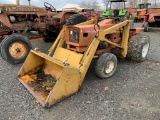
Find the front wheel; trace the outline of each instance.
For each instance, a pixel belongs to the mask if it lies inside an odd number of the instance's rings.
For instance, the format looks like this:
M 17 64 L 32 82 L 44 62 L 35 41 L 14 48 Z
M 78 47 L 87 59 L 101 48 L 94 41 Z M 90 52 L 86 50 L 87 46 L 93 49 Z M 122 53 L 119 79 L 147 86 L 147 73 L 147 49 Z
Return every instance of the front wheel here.
M 113 75 L 116 69 L 117 65 L 117 58 L 114 54 L 110 53 L 105 53 L 101 55 L 98 60 L 95 67 L 95 71 L 97 76 L 103 79 L 107 78 Z
M 146 22 L 144 24 L 144 32 L 148 32 L 149 30 L 149 24 L 150 23 Z
M 12 64 L 18 64 L 24 62 L 24 61 L 29 53 L 30 49 L 32 48 L 31 45 L 31 44 L 28 38 L 27 37 L 20 34 L 14 34 L 10 35 L 5 38 L 4 39 L 1 44 L 0 46 L 0 50 L 2 58 L 7 61 L 11 63 Z

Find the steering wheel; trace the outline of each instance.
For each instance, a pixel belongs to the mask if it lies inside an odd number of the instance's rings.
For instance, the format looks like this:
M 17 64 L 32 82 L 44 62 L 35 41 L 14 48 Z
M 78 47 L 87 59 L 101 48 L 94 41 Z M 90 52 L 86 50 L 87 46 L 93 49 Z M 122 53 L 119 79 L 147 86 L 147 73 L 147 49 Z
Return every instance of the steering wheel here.
M 45 5 L 46 10 L 51 10 L 49 11 L 55 10 L 56 12 L 56 8 L 54 7 L 50 4 L 46 2 L 44 2 L 44 7 Z

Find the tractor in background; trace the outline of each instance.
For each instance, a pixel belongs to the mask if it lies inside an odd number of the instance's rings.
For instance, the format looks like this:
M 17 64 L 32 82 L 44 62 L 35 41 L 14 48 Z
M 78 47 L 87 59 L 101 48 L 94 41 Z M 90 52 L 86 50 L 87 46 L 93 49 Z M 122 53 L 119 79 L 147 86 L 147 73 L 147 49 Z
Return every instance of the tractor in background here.
M 117 21 L 121 21 L 120 22 L 124 20 L 125 18 L 129 17 L 128 11 L 125 9 L 125 4 L 126 0 L 109 0 L 107 6 L 106 10 L 103 11 L 102 16 L 106 18 L 113 18 Z M 117 3 L 123 3 L 123 9 L 112 9 L 111 6 L 115 4 L 119 4 Z M 109 9 L 108 7 L 109 5 Z
M 139 15 L 141 18 L 143 22 L 142 23 L 142 27 L 144 27 L 144 32 L 148 32 L 149 31 L 149 27 L 160 27 L 160 8 L 148 8 L 148 6 L 152 4 L 148 3 L 147 3 L 143 5 L 142 4 L 140 5 L 145 7 L 145 9 L 140 12 Z
M 89 19 L 87 17 L 81 14 L 77 14 L 76 12 L 59 12 L 50 4 L 46 2 L 45 1 L 44 6 L 45 8 L 33 6 L 20 5 L 8 4 L 0 4 L 0 43 L 1 41 L 0 48 L 0 53 L 3 59 L 13 64 L 17 64 L 23 62 L 27 56 L 29 52 L 32 47 L 28 37 L 26 36 L 28 32 L 33 31 L 37 31 L 39 35 L 43 37 L 46 42 L 50 41 L 54 41 L 63 26 L 66 22 L 71 17 L 72 21 L 68 22 L 68 24 L 72 24 L 71 25 L 82 22 L 86 21 Z M 73 20 L 78 17 L 80 19 L 78 20 Z
M 151 4 L 152 3 L 148 3 L 144 2 L 145 3 L 138 4 L 138 7 L 137 12 L 135 17 L 135 21 L 138 21 L 136 22 L 141 21 L 143 20 L 143 16 L 148 12 L 148 9 Z
M 106 10 L 104 10 L 101 17 L 100 18 L 101 20 L 106 19 L 114 19 L 114 22 L 117 23 L 121 22 L 127 19 L 130 20 L 130 24 L 132 29 L 134 26 L 134 15 L 135 17 L 134 13 L 132 13 L 130 9 L 128 11 L 125 7 L 125 4 L 126 0 L 109 0 L 108 3 Z M 112 4 L 115 5 L 113 4 L 117 4 L 119 3 L 123 3 L 123 9 L 113 9 L 111 8 Z M 109 10 L 108 8 L 109 5 Z

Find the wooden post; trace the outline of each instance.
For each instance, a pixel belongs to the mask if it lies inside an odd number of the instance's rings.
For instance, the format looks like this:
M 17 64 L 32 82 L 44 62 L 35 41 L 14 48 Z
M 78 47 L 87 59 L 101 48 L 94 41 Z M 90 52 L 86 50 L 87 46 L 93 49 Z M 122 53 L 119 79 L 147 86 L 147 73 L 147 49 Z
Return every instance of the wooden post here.
M 28 0 L 29 4 L 30 7 L 30 1 L 32 0 Z
M 20 5 L 20 1 L 18 0 L 16 0 L 16 5 Z

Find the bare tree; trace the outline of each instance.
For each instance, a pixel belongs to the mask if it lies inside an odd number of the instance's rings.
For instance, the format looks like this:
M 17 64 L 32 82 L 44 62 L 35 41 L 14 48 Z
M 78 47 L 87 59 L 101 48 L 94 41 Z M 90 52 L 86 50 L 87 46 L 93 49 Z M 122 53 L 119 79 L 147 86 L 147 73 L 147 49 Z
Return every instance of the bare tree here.
M 79 3 L 80 7 L 86 8 L 87 7 L 87 3 L 84 1 L 82 1 Z
M 28 0 L 29 5 L 30 7 L 30 1 L 32 0 Z
M 125 7 L 129 7 L 129 5 L 132 5 L 133 8 L 137 8 L 138 6 L 138 4 L 146 2 L 151 3 L 151 7 L 158 7 L 159 4 L 160 6 L 160 1 L 156 0 L 128 0 L 128 4 L 129 2 L 128 6 Z M 89 1 L 85 0 L 87 1 L 82 0 L 79 5 L 84 8 L 88 8 L 99 9 L 100 7 L 97 1 L 95 0 Z M 110 0 L 102 0 L 102 2 L 106 7 L 106 9 L 110 9 L 108 8 L 109 6 L 108 1 Z M 119 8 L 123 8 L 123 4 L 119 3 L 120 4 L 115 4 L 113 5 L 115 9 Z
M 96 10 L 98 10 L 100 8 L 99 4 L 96 0 L 92 2 L 92 8 Z
M 91 1 L 82 1 L 79 3 L 80 7 L 87 8 L 91 8 L 96 10 L 100 8 L 99 3 L 95 0 Z
M 158 0 L 139 0 L 138 4 L 141 3 L 146 2 L 147 3 L 151 3 L 151 7 L 158 7 L 160 5 L 160 1 Z
M 157 0 L 154 0 L 154 7 L 157 7 Z
M 104 0 L 101 2 L 103 2 L 106 8 L 107 11 L 108 8 L 108 1 L 110 0 Z
M 20 0 L 16 0 L 16 4 L 19 5 L 20 5 Z
M 138 1 L 139 2 L 144 0 L 129 0 L 128 3 L 129 1 L 129 5 L 132 5 L 135 9 L 138 5 Z

